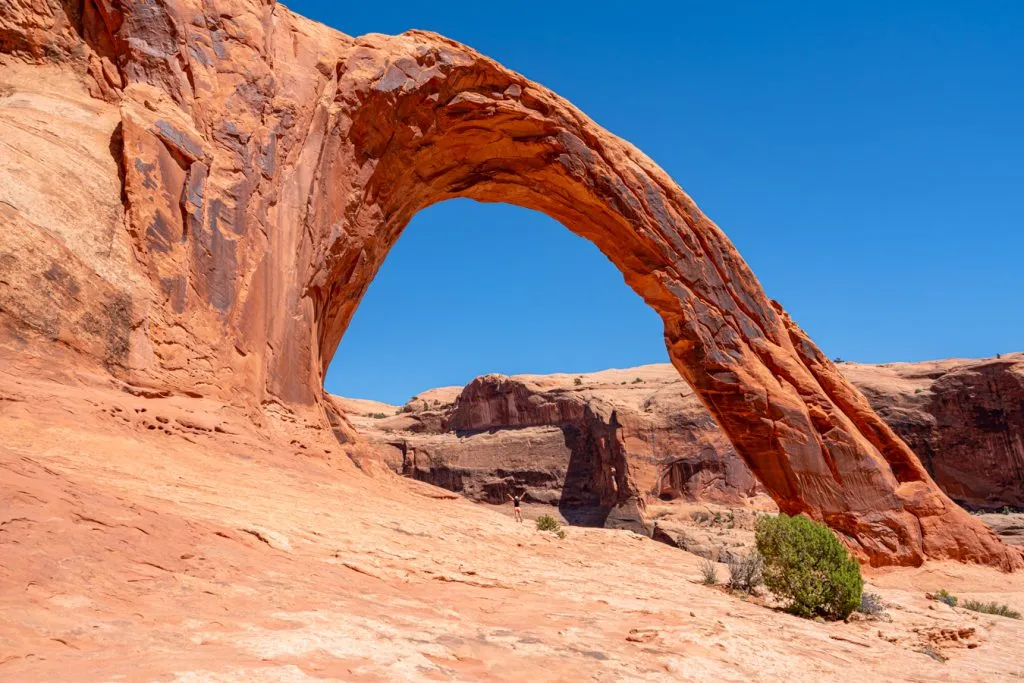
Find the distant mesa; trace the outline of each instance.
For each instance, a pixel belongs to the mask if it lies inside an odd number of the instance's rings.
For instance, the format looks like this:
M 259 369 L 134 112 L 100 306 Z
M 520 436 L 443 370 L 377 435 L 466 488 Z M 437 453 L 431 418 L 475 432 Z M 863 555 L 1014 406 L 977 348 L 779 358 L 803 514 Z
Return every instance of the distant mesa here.
M 583 524 L 651 529 L 644 511 L 647 501 L 681 499 L 735 505 L 766 493 L 709 413 L 670 364 L 574 375 L 486 375 L 475 379 L 464 388 L 448 387 L 422 392 L 402 407 L 334 396 L 329 397 L 375 447 L 381 460 L 395 472 L 443 487 L 480 502 L 504 503 L 506 491 L 525 490 L 527 502 L 557 505 L 565 519 Z M 872 406 L 917 453 L 939 486 L 962 506 L 979 511 L 1024 507 L 1024 352 L 989 359 L 867 365 L 844 362 L 839 370 L 870 399 Z

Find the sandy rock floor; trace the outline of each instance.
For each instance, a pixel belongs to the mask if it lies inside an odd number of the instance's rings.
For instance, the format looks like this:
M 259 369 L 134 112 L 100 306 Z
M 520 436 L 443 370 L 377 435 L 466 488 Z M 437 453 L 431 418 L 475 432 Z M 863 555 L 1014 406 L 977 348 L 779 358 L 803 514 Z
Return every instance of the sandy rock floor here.
M 345 681 L 412 680 L 650 681 L 661 680 L 1021 680 L 1024 676 L 1024 622 L 948 608 L 923 597 L 926 591 L 944 588 L 963 597 L 994 599 L 1024 609 L 1024 576 L 947 563 L 870 574 L 869 583 L 890 605 L 887 619 L 828 624 L 802 620 L 699 584 L 699 557 L 628 532 L 570 527 L 564 540 L 432 487 L 382 474 L 370 478 L 351 465 L 328 434 L 283 426 L 259 432 L 229 407 L 197 399 L 136 397 L 120 391 L 89 388 L 68 377 L 60 385 L 0 371 L 0 680 Z

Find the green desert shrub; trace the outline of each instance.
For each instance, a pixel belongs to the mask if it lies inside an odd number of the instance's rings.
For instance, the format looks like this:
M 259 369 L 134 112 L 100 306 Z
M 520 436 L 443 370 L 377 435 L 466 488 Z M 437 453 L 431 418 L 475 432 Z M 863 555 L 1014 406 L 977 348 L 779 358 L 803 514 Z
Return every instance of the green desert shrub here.
M 954 608 L 959 602 L 958 597 L 950 593 L 944 589 L 940 589 L 930 597 L 935 600 L 942 602 Z
M 960 605 L 965 609 L 973 611 L 1016 619 L 1021 619 L 1021 613 L 1011 608 L 1007 605 L 994 602 L 985 603 L 980 601 L 967 599 Z
M 547 531 L 558 532 L 561 528 L 560 524 L 555 518 L 550 515 L 545 514 L 536 519 L 536 526 L 539 531 Z
M 576 377 L 574 380 L 574 385 L 576 386 L 580 386 L 584 383 L 583 382 L 581 377 Z
M 757 520 L 755 530 L 756 544 L 764 563 L 764 582 L 768 589 L 788 602 L 788 610 L 801 617 L 820 617 L 831 620 L 844 619 L 860 606 L 863 584 L 859 565 L 829 528 L 804 516 L 791 517 L 781 513 L 778 517 L 765 516 Z

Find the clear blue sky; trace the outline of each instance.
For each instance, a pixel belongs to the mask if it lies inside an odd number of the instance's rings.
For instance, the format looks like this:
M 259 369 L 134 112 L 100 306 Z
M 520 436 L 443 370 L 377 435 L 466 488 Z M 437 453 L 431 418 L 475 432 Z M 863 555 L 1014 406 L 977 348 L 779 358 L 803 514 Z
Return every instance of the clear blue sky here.
M 736 244 L 771 297 L 780 300 L 827 354 L 865 362 L 987 356 L 1024 347 L 1024 2 L 1006 1 L 796 2 L 563 3 L 557 2 L 389 2 L 290 2 L 290 8 L 353 35 L 423 28 L 460 40 L 565 96 L 602 125 L 640 147 L 669 172 Z M 542 215 L 512 207 L 459 201 L 436 206 L 415 216 L 365 297 L 331 367 L 325 386 L 332 392 L 399 403 L 427 387 L 462 383 L 485 372 L 578 372 L 666 361 L 660 322 L 595 248 Z

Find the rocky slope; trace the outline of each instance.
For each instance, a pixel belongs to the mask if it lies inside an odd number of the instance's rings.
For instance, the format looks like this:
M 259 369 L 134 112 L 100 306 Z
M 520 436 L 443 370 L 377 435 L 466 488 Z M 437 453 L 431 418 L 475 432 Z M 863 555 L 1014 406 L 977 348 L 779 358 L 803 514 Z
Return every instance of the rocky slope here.
M 686 382 L 667 364 L 578 375 L 514 376 L 489 375 L 477 378 L 461 390 L 453 387 L 425 392 L 402 407 L 334 398 L 361 432 L 377 445 L 392 470 L 459 492 L 475 500 L 503 503 L 508 490 L 526 491 L 528 501 L 557 504 L 566 520 L 603 524 L 608 514 L 629 499 L 679 498 L 736 503 L 763 490 Z M 935 480 L 953 498 L 970 509 L 1024 508 L 1024 354 L 1016 353 L 993 359 L 867 365 L 844 363 L 839 366 L 885 420 L 917 452 Z M 609 523 L 621 524 L 634 509 L 620 511 Z
M 669 357 L 708 407 L 731 443 L 784 511 L 806 513 L 833 526 L 858 555 L 876 564 L 915 564 L 941 557 L 1024 568 L 1024 558 L 944 496 L 916 457 L 775 301 L 771 301 L 727 237 L 662 169 L 629 143 L 607 132 L 560 96 L 459 43 L 427 32 L 351 37 L 300 17 L 272 0 L 28 0 L 4 3 L 0 16 L 0 302 L 0 347 L 6 355 L 26 355 L 56 371 L 101 373 L 139 393 L 220 400 L 244 410 L 257 425 L 302 422 L 347 433 L 323 396 L 322 377 L 369 283 L 416 211 L 455 196 L 509 203 L 546 213 L 594 244 L 622 271 L 625 282 L 661 316 Z
M 1017 680 L 1024 622 L 955 609 L 925 599 L 925 592 L 944 588 L 964 598 L 998 601 L 1024 611 L 1024 572 L 1008 574 L 976 565 L 931 562 L 920 568 L 868 569 L 868 587 L 889 604 L 885 618 L 832 623 L 803 620 L 700 583 L 699 556 L 625 531 L 572 527 L 563 540 L 443 490 L 383 472 L 372 478 L 353 467 L 329 432 L 293 423 L 271 434 L 254 426 L 240 409 L 204 398 L 136 396 L 115 386 L 99 387 L 85 374 L 40 380 L 40 368 L 0 366 L 0 679 L 6 681 L 363 681 L 768 680 L 811 681 L 943 680 L 974 681 Z M 710 523 L 680 530 L 705 546 L 742 547 L 748 533 L 739 510 L 735 527 Z

